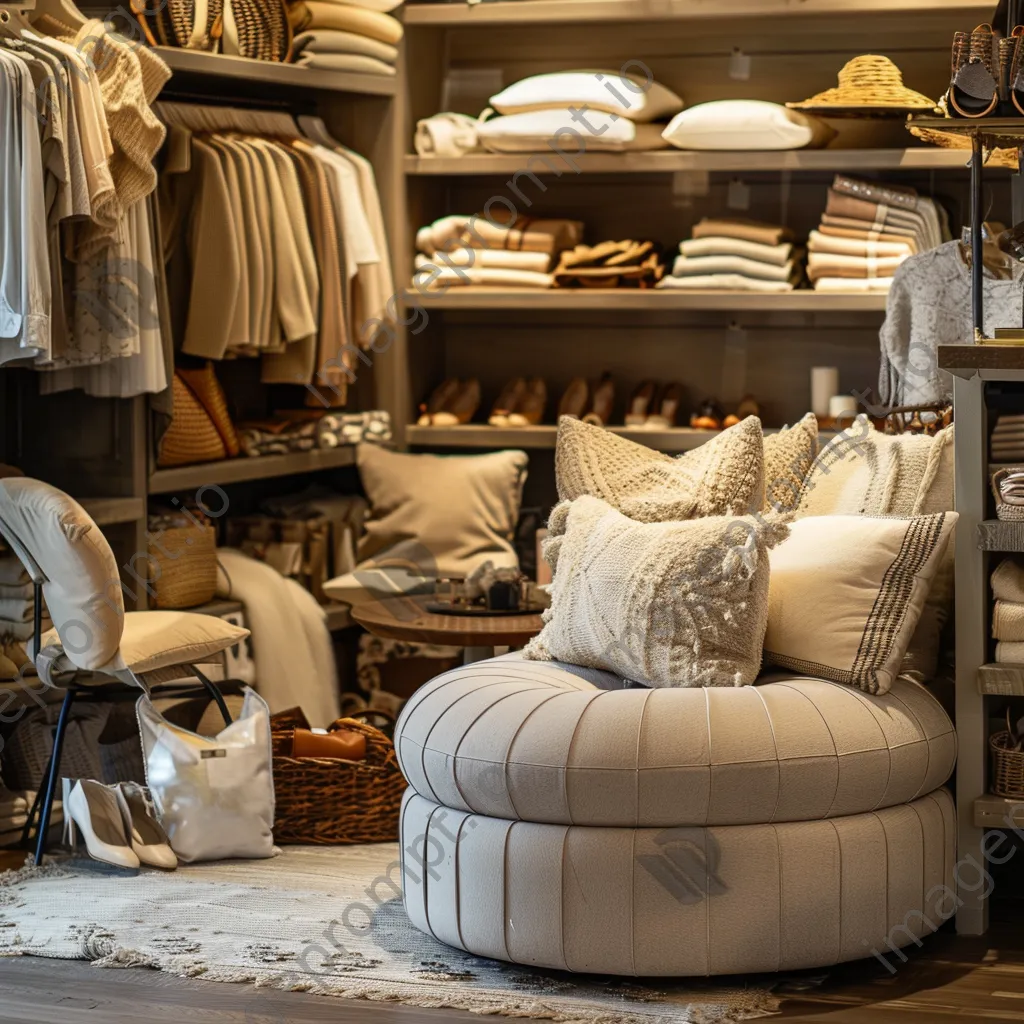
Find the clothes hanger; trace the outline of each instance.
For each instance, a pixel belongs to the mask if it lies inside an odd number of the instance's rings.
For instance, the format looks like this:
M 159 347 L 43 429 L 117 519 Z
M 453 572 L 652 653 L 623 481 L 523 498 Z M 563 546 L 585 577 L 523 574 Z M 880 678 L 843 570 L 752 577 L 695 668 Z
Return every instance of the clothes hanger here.
M 304 135 L 312 141 L 328 148 L 334 148 L 338 146 L 338 142 L 331 136 L 322 117 L 311 115 L 303 115 L 298 118 L 299 125 Z
M 31 14 L 30 20 L 33 26 L 49 35 L 75 35 L 79 29 L 87 23 L 88 19 L 73 0 L 37 0 L 35 8 Z
M 30 25 L 23 12 L 15 8 L 2 8 L 0 12 L 0 36 L 12 39 L 21 39 L 21 31 L 30 29 Z

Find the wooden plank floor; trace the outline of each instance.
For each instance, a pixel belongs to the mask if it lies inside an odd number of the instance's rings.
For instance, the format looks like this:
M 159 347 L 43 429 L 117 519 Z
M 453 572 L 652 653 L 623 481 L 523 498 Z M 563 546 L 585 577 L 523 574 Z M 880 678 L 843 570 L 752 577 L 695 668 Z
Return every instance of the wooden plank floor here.
M 118 1024 L 144 1021 L 148 1024 L 316 1024 L 432 1024 L 479 1021 L 478 1016 L 456 1011 L 429 1010 L 386 1003 L 351 1001 L 182 979 L 142 969 L 97 969 L 86 963 L 28 958 L 0 959 L 0 1023 L 7 1024 Z M 1010 923 L 997 925 L 982 939 L 960 939 L 950 931 L 934 936 L 892 975 L 875 960 L 793 975 L 781 991 L 783 1011 L 770 1020 L 799 1020 L 807 1024 L 907 1024 L 918 1022 L 1024 1021 L 1024 930 Z

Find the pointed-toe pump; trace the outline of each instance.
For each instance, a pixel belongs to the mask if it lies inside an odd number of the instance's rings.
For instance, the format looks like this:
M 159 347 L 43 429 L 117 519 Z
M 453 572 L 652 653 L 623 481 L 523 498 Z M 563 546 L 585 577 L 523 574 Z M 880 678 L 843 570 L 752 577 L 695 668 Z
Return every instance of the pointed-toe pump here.
M 639 427 L 644 425 L 653 409 L 653 405 L 656 394 L 656 384 L 652 381 L 642 381 L 633 392 L 628 405 L 624 421 L 626 426 L 633 427 Z
M 169 840 L 155 813 L 155 809 L 145 788 L 135 783 L 122 783 L 117 786 L 128 816 L 126 826 L 131 838 L 131 848 L 142 864 L 165 870 L 175 870 L 178 865 L 177 857 L 171 848 Z
M 93 860 L 117 867 L 136 869 L 140 868 L 140 859 L 132 848 L 125 822 L 127 809 L 118 791 L 93 780 L 63 778 L 62 782 L 63 810 L 65 825 L 65 842 L 74 849 L 79 834 L 83 838 L 89 855 Z
M 652 429 L 670 429 L 676 426 L 681 409 L 682 399 L 682 390 L 680 384 L 672 382 L 666 385 L 662 391 L 651 415 L 647 418 L 645 426 Z

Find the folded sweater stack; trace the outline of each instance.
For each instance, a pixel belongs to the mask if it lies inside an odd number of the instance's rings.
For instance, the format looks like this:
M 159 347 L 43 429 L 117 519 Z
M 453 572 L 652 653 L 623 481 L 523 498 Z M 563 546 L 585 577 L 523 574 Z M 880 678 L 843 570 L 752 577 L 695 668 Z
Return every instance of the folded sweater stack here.
M 521 217 L 505 225 L 487 220 L 483 215 L 449 215 L 417 231 L 413 287 L 420 291 L 435 290 L 454 285 L 550 288 L 554 279 L 550 271 L 556 254 L 579 245 L 583 232 L 583 222 L 560 219 L 533 219 Z
M 990 441 L 990 453 L 991 461 L 999 463 L 1024 463 L 1024 414 L 999 415 L 993 429 Z
M 827 205 L 817 230 L 811 232 L 808 244 L 808 276 L 816 290 L 832 292 L 888 292 L 896 270 L 909 256 L 941 245 L 944 235 L 939 209 L 933 200 L 896 190 L 889 192 L 900 201 L 894 204 L 873 201 L 860 195 L 850 194 L 848 180 L 846 192 L 834 187 L 829 190 Z M 871 194 L 887 190 L 888 186 L 864 183 L 866 193 Z
M 3 650 L 6 644 L 12 641 L 22 643 L 32 638 L 35 606 L 33 585 L 21 562 L 14 555 L 0 555 L 0 679 L 5 679 L 10 673 L 10 669 L 4 660 Z M 52 628 L 52 624 L 44 606 L 43 613 L 43 631 Z
M 656 243 L 649 241 L 624 240 L 603 242 L 595 246 L 578 245 L 561 253 L 553 275 L 555 287 L 580 287 L 603 288 L 626 287 L 648 288 L 657 283 L 664 271 Z
M 395 76 L 398 53 L 397 46 L 403 35 L 403 24 L 388 13 L 398 7 L 402 0 L 293 0 L 289 5 L 289 17 L 294 33 L 292 59 L 296 64 L 328 70 Z
M 992 623 L 992 635 L 996 642 L 996 661 L 1001 663 L 1024 664 L 1024 565 L 1010 558 L 1005 558 L 996 568 L 990 577 L 994 600 Z
M 692 238 L 681 242 L 670 274 L 656 285 L 660 288 L 769 292 L 790 292 L 798 284 L 802 271 L 801 251 L 794 246 L 789 232 L 783 227 L 741 219 L 720 218 L 706 218 L 693 227 Z

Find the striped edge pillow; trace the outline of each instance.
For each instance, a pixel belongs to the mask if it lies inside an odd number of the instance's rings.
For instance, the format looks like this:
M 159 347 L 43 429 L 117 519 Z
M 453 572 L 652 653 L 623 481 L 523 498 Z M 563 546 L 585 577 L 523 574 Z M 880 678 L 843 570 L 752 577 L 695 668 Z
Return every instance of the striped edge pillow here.
M 930 589 L 958 517 L 955 511 L 913 517 L 829 516 L 803 518 L 792 524 L 790 536 L 770 552 L 769 614 L 764 644 L 764 662 L 857 687 L 874 694 L 887 692 L 898 675 L 903 658 L 922 613 Z

